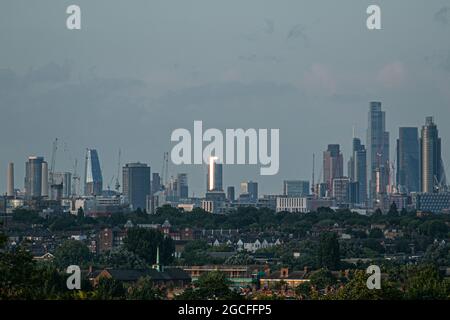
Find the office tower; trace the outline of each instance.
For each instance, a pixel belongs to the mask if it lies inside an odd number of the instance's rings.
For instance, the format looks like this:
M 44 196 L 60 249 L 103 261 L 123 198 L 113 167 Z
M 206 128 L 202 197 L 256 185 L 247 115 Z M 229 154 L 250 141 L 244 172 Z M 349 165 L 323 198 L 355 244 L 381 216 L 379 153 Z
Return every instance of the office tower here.
M 123 194 L 127 199 L 132 209 L 135 210 L 139 208 L 143 211 L 146 207 L 146 198 L 150 193 L 151 183 L 150 185 L 151 168 L 147 164 L 139 163 L 129 163 L 124 166 L 122 171 L 123 175 L 123 179 L 122 183 L 123 187 Z
M 399 137 L 397 141 L 397 185 L 400 192 L 407 193 L 420 191 L 420 150 L 419 143 L 418 128 L 414 127 L 403 127 L 399 129 Z
M 359 189 L 360 187 L 360 183 L 358 182 L 354 182 L 350 181 L 349 185 L 348 194 L 349 199 L 348 199 L 350 204 L 354 205 L 355 204 L 359 204 L 363 201 L 360 201 L 360 193 Z
M 227 200 L 231 202 L 233 202 L 235 199 L 235 190 L 234 186 L 229 186 L 227 189 Z
M 333 189 L 332 187 L 333 193 L 333 198 L 335 198 L 336 202 L 341 205 L 344 204 L 348 204 L 349 202 L 349 191 L 350 179 L 347 177 L 339 177 L 341 178 L 337 178 L 333 179 Z
M 283 183 L 283 193 L 285 196 L 294 197 L 300 197 L 309 195 L 310 188 L 310 184 L 309 181 L 299 180 L 285 180 Z
M 72 190 L 71 186 L 72 180 L 72 174 L 69 172 L 55 172 L 53 175 L 53 185 L 60 185 L 62 186 L 61 193 L 61 197 L 65 198 L 69 198 L 72 194 Z
M 332 194 L 333 183 L 333 179 L 343 177 L 343 156 L 340 150 L 340 145 L 336 144 L 329 144 L 327 150 L 323 154 L 323 179 L 327 186 L 328 191 Z
M 185 173 L 181 173 L 177 175 L 177 197 L 180 199 L 186 199 L 189 197 L 188 192 L 189 192 L 188 187 L 188 181 L 187 174 Z
M 246 182 L 242 182 L 241 185 L 241 194 L 244 195 L 248 195 L 249 200 L 254 201 L 256 201 L 258 198 L 258 182 L 248 181 Z
M 8 165 L 7 176 L 7 196 L 9 197 L 13 197 L 15 193 L 14 190 L 14 165 L 13 163 L 9 163 Z
M 433 121 L 433 117 L 427 117 L 426 122 L 421 131 L 420 149 L 421 157 L 421 192 L 428 193 L 438 192 L 441 186 L 445 185 L 445 174 L 443 168 L 441 153 L 441 141 L 437 127 Z
M 369 205 L 372 206 L 377 197 L 377 190 L 383 191 L 387 186 L 389 179 L 389 134 L 385 128 L 385 113 L 381 108 L 381 102 L 371 102 L 368 117 L 367 142 L 367 172 L 369 195 Z
M 101 169 L 98 155 L 97 150 L 93 149 L 87 149 L 85 161 L 85 165 L 84 188 L 84 192 L 86 196 L 94 196 L 101 195 L 103 188 L 103 182 Z
M 48 164 L 47 162 L 43 162 L 42 165 L 42 176 L 41 183 L 42 183 L 41 190 L 41 196 L 44 197 L 48 197 L 49 195 L 49 179 Z
M 358 138 L 354 138 L 352 148 L 352 155 L 350 158 L 348 165 L 348 174 L 351 181 L 358 184 L 357 191 L 358 189 L 358 194 L 356 198 L 359 201 L 354 203 L 365 204 L 367 199 L 367 154 L 365 146 L 361 144 L 361 140 Z
M 218 163 L 210 159 L 210 163 L 208 164 L 207 171 L 207 190 L 208 192 L 213 191 L 223 191 L 223 183 L 222 176 L 223 172 L 221 163 Z
M 48 195 L 48 191 L 43 193 L 42 188 L 48 186 L 48 176 L 45 176 L 47 165 L 43 157 L 30 156 L 27 161 L 25 165 L 26 169 L 25 176 L 25 196 L 28 198 L 33 198 L 40 197 L 44 195 Z
M 161 190 L 161 178 L 159 174 L 159 173 L 153 172 L 155 173 L 152 173 L 151 191 L 152 194 L 154 194 L 159 191 Z

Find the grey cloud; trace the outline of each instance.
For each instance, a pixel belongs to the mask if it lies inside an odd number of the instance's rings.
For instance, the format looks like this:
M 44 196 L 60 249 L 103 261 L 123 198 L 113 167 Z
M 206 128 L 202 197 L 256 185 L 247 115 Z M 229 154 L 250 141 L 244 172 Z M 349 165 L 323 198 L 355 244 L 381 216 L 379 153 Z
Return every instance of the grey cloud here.
M 434 18 L 435 21 L 441 24 L 448 25 L 450 22 L 450 7 L 442 7 L 439 11 L 435 13 Z
M 287 38 L 287 40 L 294 40 L 298 39 L 302 40 L 305 44 L 309 44 L 310 42 L 309 36 L 307 35 L 305 26 L 301 24 L 298 24 L 294 26 L 288 31 Z

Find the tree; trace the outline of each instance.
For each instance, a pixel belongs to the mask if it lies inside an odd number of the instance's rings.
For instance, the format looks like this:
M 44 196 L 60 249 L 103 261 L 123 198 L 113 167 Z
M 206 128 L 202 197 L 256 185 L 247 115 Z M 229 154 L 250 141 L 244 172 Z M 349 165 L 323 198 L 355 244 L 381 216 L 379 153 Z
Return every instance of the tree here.
M 388 210 L 388 215 L 393 216 L 398 216 L 399 214 L 397 206 L 395 202 L 393 202 L 390 207 L 389 212 Z
M 150 264 L 156 263 L 157 249 L 159 246 L 160 260 L 160 264 L 170 264 L 173 260 L 173 254 L 175 250 L 174 244 L 171 238 L 165 236 L 159 231 L 140 228 L 134 228 L 129 230 L 125 239 L 124 240 L 124 245 L 127 250 L 135 254 Z
M 331 286 L 337 283 L 336 279 L 329 270 L 324 269 L 320 269 L 312 274 L 310 278 L 311 285 L 315 286 L 319 289 L 324 289 L 329 286 Z
M 424 265 L 410 270 L 406 282 L 406 298 L 414 300 L 425 300 L 448 299 L 450 296 L 450 284 L 440 277 L 439 271 L 434 265 Z
M 32 299 L 36 298 L 36 292 L 39 285 L 35 270 L 36 266 L 30 253 L 21 248 L 20 248 L 14 252 L 8 251 L 4 252 L 0 252 L 0 300 L 9 299 L 15 300 L 20 299 Z
M 123 284 L 119 281 L 115 279 L 107 277 L 101 277 L 99 281 L 98 285 L 95 291 L 95 297 L 101 300 L 105 300 L 124 299 L 125 295 L 125 290 Z
M 340 263 L 340 253 L 339 244 L 336 233 L 325 233 L 321 235 L 320 240 L 318 252 L 318 265 L 323 268 L 326 268 L 332 270 L 338 270 Z
M 133 285 L 128 288 L 127 299 L 134 300 L 160 300 L 164 298 L 162 291 L 154 287 L 152 281 L 150 277 L 143 277 L 138 280 L 136 284 Z
M 107 268 L 126 269 L 144 269 L 148 267 L 146 261 L 134 253 L 130 251 L 123 247 L 118 247 L 120 248 L 115 248 L 101 255 L 99 259 L 99 263 L 103 266 Z
M 238 299 L 241 297 L 236 293 L 230 289 L 230 282 L 227 278 L 225 274 L 219 271 L 213 271 L 206 273 L 202 274 L 194 284 L 195 288 L 188 289 L 181 295 L 177 298 L 184 300 L 231 300 Z
M 65 269 L 71 265 L 77 265 L 81 266 L 87 263 L 91 260 L 91 255 L 89 250 L 87 246 L 80 241 L 72 240 L 66 240 L 61 246 L 56 249 L 55 254 L 55 258 L 54 260 L 57 267 L 61 269 Z
M 402 294 L 395 285 L 391 282 L 386 280 L 381 282 L 381 289 L 368 289 L 367 284 L 368 275 L 366 274 L 364 270 L 356 270 L 351 276 L 350 281 L 333 293 L 331 293 L 324 297 L 325 299 L 338 300 L 398 300 L 402 298 Z

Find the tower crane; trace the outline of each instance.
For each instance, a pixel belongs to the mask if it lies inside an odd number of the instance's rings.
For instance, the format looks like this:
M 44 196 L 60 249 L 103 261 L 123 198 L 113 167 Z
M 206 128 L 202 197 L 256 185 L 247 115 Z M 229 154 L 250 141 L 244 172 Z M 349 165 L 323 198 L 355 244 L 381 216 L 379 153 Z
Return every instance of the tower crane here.
M 120 189 L 119 177 L 120 173 L 121 159 L 121 150 L 119 147 L 118 156 L 118 161 L 117 172 L 115 184 L 115 189 L 118 193 Z

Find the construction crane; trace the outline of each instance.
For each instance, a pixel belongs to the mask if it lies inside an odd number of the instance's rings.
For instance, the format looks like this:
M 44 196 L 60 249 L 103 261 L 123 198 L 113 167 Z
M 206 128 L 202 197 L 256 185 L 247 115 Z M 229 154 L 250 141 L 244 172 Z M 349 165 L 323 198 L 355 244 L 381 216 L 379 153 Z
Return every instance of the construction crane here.
M 119 147 L 118 156 L 118 161 L 117 172 L 115 184 L 115 189 L 118 193 L 119 191 L 121 186 L 119 182 L 120 169 L 121 163 L 121 150 Z
M 51 166 L 50 167 L 49 178 L 50 186 L 53 185 L 53 178 L 55 170 L 56 156 L 57 149 L 58 143 L 58 138 L 55 138 L 52 147 Z

